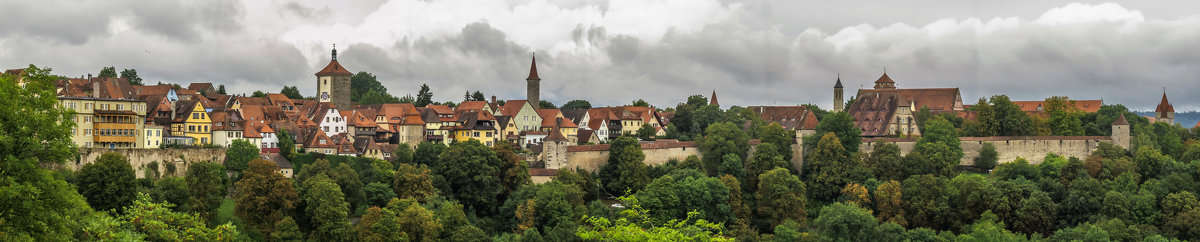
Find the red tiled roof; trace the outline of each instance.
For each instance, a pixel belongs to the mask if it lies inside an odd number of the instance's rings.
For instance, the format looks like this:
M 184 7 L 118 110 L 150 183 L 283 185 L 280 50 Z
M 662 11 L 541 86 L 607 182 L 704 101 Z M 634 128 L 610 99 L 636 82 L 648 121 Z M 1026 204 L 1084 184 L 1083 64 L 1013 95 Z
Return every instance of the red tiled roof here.
M 1118 118 L 1112 125 L 1129 125 L 1128 121 L 1127 120 L 1124 116 L 1124 114 L 1120 114 Z M 1197 124 L 1200 125 L 1200 123 Z
M 540 80 L 540 78 L 538 75 L 536 65 L 536 56 L 533 56 L 531 62 L 531 66 L 530 70 L 529 75 L 526 80 Z
M 538 109 L 537 112 L 542 119 L 541 126 L 544 127 L 554 127 L 560 111 L 559 109 Z M 576 128 L 579 126 L 574 123 L 569 119 L 564 119 L 561 127 L 568 128 Z
M 505 105 L 501 106 L 497 112 L 502 116 L 516 116 L 519 112 L 524 106 L 527 102 L 527 100 L 509 100 L 505 102 Z
M 1164 92 L 1160 103 L 1156 108 L 1155 112 L 1157 113 L 1162 112 L 1174 112 L 1173 105 L 1170 104 L 1167 97 L 1165 92 Z
M 456 106 L 455 110 L 483 110 L 486 106 L 487 108 L 487 102 L 483 101 L 464 101 Z
M 768 123 L 777 123 L 787 130 L 809 130 L 814 129 L 818 123 L 814 114 L 804 106 L 751 106 L 746 108 L 760 115 L 761 119 Z
M 352 73 L 341 66 L 337 60 L 331 60 L 329 64 L 320 71 L 314 75 L 319 76 L 348 76 L 353 75 Z

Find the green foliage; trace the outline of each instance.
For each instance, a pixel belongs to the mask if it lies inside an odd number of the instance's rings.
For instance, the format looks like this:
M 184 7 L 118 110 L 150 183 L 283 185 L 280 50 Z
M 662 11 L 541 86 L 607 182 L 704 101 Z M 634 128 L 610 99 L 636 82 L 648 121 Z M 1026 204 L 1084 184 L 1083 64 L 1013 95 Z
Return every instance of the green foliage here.
M 849 205 L 841 203 L 834 203 L 822 208 L 819 216 L 813 221 L 812 225 L 816 227 L 815 231 L 824 241 L 867 241 L 877 238 L 876 228 L 879 223 L 875 219 L 869 210 L 853 205 Z
M 728 202 L 730 195 L 730 188 L 726 187 L 718 178 L 708 177 L 696 170 L 688 169 L 684 170 L 677 170 L 667 175 L 658 178 L 653 181 L 644 189 L 634 194 L 645 208 L 655 212 L 650 216 L 654 222 L 665 222 L 670 220 L 683 219 L 688 216 L 688 212 L 694 210 L 700 213 L 694 218 L 720 223 L 730 223 L 735 221 Z
M 428 105 L 433 103 L 432 98 L 433 94 L 427 84 L 422 84 L 419 89 L 414 105 L 418 107 L 424 107 Z
M 225 165 L 227 169 L 239 173 L 248 168 L 248 163 L 252 160 L 259 158 L 259 148 L 245 139 L 236 139 L 226 151 Z
M 103 67 L 98 76 L 96 77 L 107 78 L 118 78 L 117 73 L 115 67 L 109 66 L 111 67 Z
M 177 205 L 173 208 L 177 211 L 187 211 L 186 207 L 188 202 L 189 193 L 186 181 L 183 177 L 166 177 L 156 181 L 154 190 L 152 196 L 156 202 L 163 202 Z
M 747 169 L 740 157 L 735 154 L 725 154 L 722 160 L 723 160 L 721 164 L 718 168 L 718 174 L 723 175 L 730 175 L 738 179 L 745 179 L 746 175 Z M 764 168 L 759 172 L 768 170 L 773 169 L 778 164 L 774 164 L 769 167 Z M 688 158 L 694 157 L 693 155 Z M 772 158 L 771 161 L 775 161 Z
M 1149 147 L 1138 147 L 1135 153 L 1134 162 L 1137 167 L 1137 173 L 1141 175 L 1145 178 L 1158 178 L 1162 172 L 1163 167 L 1167 165 L 1175 162 L 1173 159 L 1166 155 L 1161 154 L 1160 150 Z
M 834 133 L 844 149 L 847 156 L 858 151 L 861 143 L 861 139 L 860 135 L 862 131 L 855 126 L 853 118 L 846 112 L 834 112 L 828 114 L 821 118 L 814 135 L 804 137 L 804 143 L 807 149 L 811 149 L 816 146 L 826 133 Z
M 1016 218 L 1012 226 L 1013 231 L 1029 234 L 1038 233 L 1046 235 L 1052 234 L 1055 225 L 1057 210 L 1057 206 L 1047 193 L 1043 192 L 1035 192 L 1033 195 L 1020 201 L 1017 211 L 1015 212 Z
M 186 178 L 190 195 L 188 204 L 190 205 L 191 212 L 197 213 L 203 218 L 211 223 L 215 221 L 216 211 L 225 195 L 226 190 L 224 184 L 225 170 L 222 165 L 214 163 L 202 162 L 200 163 L 193 163 L 188 169 Z
M 120 72 L 120 78 L 126 79 L 130 84 L 131 85 L 143 85 L 143 80 L 142 78 L 138 76 L 136 69 L 125 69 Z
M 754 193 L 758 186 L 758 176 L 776 168 L 782 168 L 790 170 L 791 167 L 789 162 L 783 160 L 783 156 L 778 153 L 773 143 L 762 143 L 758 146 L 758 150 L 745 165 L 745 177 L 747 193 Z M 726 154 L 729 159 L 738 158 L 737 154 Z
M 1086 221 L 1101 210 L 1104 193 L 1103 189 L 1097 180 L 1088 178 L 1074 180 L 1068 188 L 1068 197 L 1059 204 L 1059 227 L 1066 227 L 1073 226 Z
M 1164 229 L 1166 233 L 1180 238 L 1193 241 L 1199 239 L 1200 239 L 1200 209 L 1194 208 L 1193 209 L 1182 212 L 1167 218 L 1163 225 Z
M 1024 179 L 1029 180 L 1037 180 L 1039 177 L 1039 171 L 1025 159 L 1019 157 L 1014 161 L 999 165 L 994 172 L 995 177 L 1004 180 Z
M 285 216 L 284 218 L 274 224 L 275 231 L 270 234 L 270 238 L 274 241 L 302 241 L 304 238 L 304 234 L 300 230 L 300 229 L 293 218 L 289 216 Z
M 990 170 L 996 167 L 999 155 L 997 151 L 995 146 L 991 143 L 984 143 L 981 148 L 978 156 L 974 160 L 974 166 L 984 170 Z
M 576 235 L 586 241 L 733 241 L 723 235 L 722 226 L 705 220 L 692 218 L 699 213 L 691 212 L 687 218 L 682 220 L 674 220 L 659 224 L 649 223 L 650 210 L 641 208 L 636 197 L 622 197 L 618 199 L 630 209 L 622 211 L 622 217 L 616 220 L 600 217 L 585 216 L 584 220 L 587 225 L 581 226 Z
M 413 156 L 413 161 L 415 164 L 432 165 L 438 160 L 440 155 L 447 149 L 446 145 L 439 143 L 434 143 L 423 141 L 419 143 Z
M 500 142 L 492 148 L 495 153 L 501 161 L 500 170 L 500 182 L 503 188 L 501 194 L 502 200 L 515 191 L 520 187 L 525 185 L 531 183 L 531 177 L 528 171 L 528 164 L 515 152 L 520 148 L 508 142 Z
M 396 194 L 390 186 L 384 183 L 372 182 L 363 187 L 363 192 L 366 197 L 366 206 L 383 207 L 392 199 L 397 198 Z
M 105 153 L 93 163 L 84 165 L 79 172 L 76 185 L 80 193 L 93 208 L 103 211 L 110 210 L 118 210 L 131 204 L 137 195 L 134 172 L 128 160 L 123 156 L 117 153 Z
M 310 240 L 327 241 L 342 241 L 349 240 L 350 226 L 347 220 L 350 204 L 343 199 L 344 195 L 336 182 L 322 173 L 303 181 L 301 196 L 306 203 L 305 211 L 310 220 L 309 222 L 313 228 L 308 236 Z
M 571 110 L 588 109 L 592 108 L 592 106 L 589 101 L 585 100 L 580 100 L 576 99 L 578 100 L 573 100 L 569 101 L 560 107 L 563 110 Z
M 826 133 L 821 139 L 816 148 L 807 154 L 804 176 L 810 191 L 810 197 L 819 201 L 832 201 L 840 195 L 840 190 L 846 185 L 864 176 L 869 176 L 869 174 L 854 174 L 858 173 L 868 173 L 859 160 L 849 158 L 836 134 Z
M 635 134 L 638 139 L 647 141 L 651 141 L 655 140 L 656 135 L 656 131 L 654 127 L 649 124 L 643 124 L 636 132 Z
M 967 132 L 971 136 L 1025 136 L 1034 134 L 1035 129 L 1033 119 L 1017 105 L 1011 102 L 1007 96 L 1003 95 L 996 95 L 987 100 L 981 98 L 978 103 L 971 107 L 971 111 L 977 111 L 977 122 L 979 129 L 975 132 Z
M 145 235 L 147 240 L 154 241 L 181 241 L 185 240 L 196 241 L 234 241 L 239 234 L 237 227 L 227 223 L 213 228 L 206 227 L 206 222 L 199 215 L 171 211 L 172 204 L 156 203 L 146 194 L 140 194 L 131 206 L 125 209 L 125 214 L 117 219 L 127 224 L 121 227 L 130 228 L 134 231 Z
M 919 153 L 924 156 L 935 173 L 939 175 L 948 176 L 952 175 L 955 169 L 960 162 L 964 154 L 960 144 L 958 132 L 950 123 L 941 117 L 937 117 L 926 122 L 925 127 L 925 132 L 917 141 L 914 152 Z
M 865 161 L 865 165 L 868 166 L 876 178 L 882 180 L 902 180 L 906 177 L 906 168 L 903 164 L 904 159 L 900 154 L 899 146 L 895 144 L 879 141 L 872 145 L 874 148 Z
M 228 94 L 227 93 L 225 86 L 222 84 L 223 85 L 219 85 L 217 89 L 217 93 L 224 95 Z
M 807 200 L 805 196 L 806 192 L 806 185 L 797 177 L 784 168 L 777 168 L 760 175 L 755 197 L 758 202 L 758 214 L 763 217 L 771 220 L 773 225 L 778 225 L 787 220 L 792 220 L 802 225 L 806 223 L 807 211 L 806 213 Z
M 746 160 L 749 147 L 749 137 L 741 128 L 734 124 L 726 122 L 727 123 L 716 123 L 709 126 L 705 131 L 705 136 L 697 142 L 702 153 L 703 161 L 706 170 L 709 175 L 713 175 L 717 174 L 717 169 L 723 161 L 723 157 L 727 154 L 735 154 L 742 160 Z
M 539 109 L 558 109 L 554 104 L 546 100 L 540 100 L 539 103 Z
M 620 137 L 612 140 L 611 139 L 608 163 L 601 168 L 601 180 L 605 182 L 604 186 L 610 192 L 620 194 L 630 194 L 635 193 L 640 190 L 650 182 L 648 174 L 648 168 L 643 162 L 645 155 L 636 139 L 629 137 Z
M 523 186 L 505 201 L 500 208 L 501 223 L 508 225 L 502 229 L 508 231 L 522 231 L 526 229 L 536 229 L 547 230 L 562 223 L 576 222 L 580 214 L 576 214 L 575 207 L 583 205 L 583 192 L 577 187 L 555 181 L 547 183 Z M 523 219 L 527 219 L 531 224 L 520 225 Z M 524 228 L 519 228 L 525 225 L 531 226 Z
M 432 168 L 434 172 L 444 178 L 450 190 L 442 192 L 451 198 L 462 202 L 466 207 L 480 215 L 489 215 L 493 213 L 499 202 L 497 196 L 501 194 L 503 190 L 500 181 L 502 162 L 493 150 L 476 140 L 472 139 L 466 142 L 458 142 L 451 145 Z M 418 154 L 422 150 L 418 147 Z
M 394 160 L 393 165 L 394 166 L 401 163 L 407 163 L 411 164 L 414 163 L 414 152 L 413 147 L 406 143 L 402 143 L 397 146 L 397 148 L 392 155 L 392 159 Z
M 0 214 L 0 235 L 12 240 L 65 240 L 81 228 L 79 218 L 91 213 L 91 209 L 71 185 L 42 168 L 40 164 L 60 164 L 75 154 L 71 135 L 74 116 L 72 112 L 58 105 L 53 82 L 56 78 L 50 74 L 50 68 L 44 69 L 31 65 L 26 69 L 25 88 L 18 87 L 12 75 L 0 75 L 0 96 L 11 98 L 0 98 L 0 174 Z
M 268 93 L 257 90 L 252 93 L 251 97 L 257 97 L 255 98 L 262 97 L 266 97 L 267 94 Z
M 638 107 L 648 107 L 650 106 L 649 103 L 642 99 L 640 99 L 632 101 L 631 106 Z
M 578 167 L 574 170 L 572 170 L 565 168 L 560 169 L 553 181 L 558 181 L 566 185 L 572 185 L 580 189 L 584 194 L 583 201 L 593 201 L 599 199 L 604 196 L 601 191 L 600 181 L 596 180 L 597 175 L 593 172 L 588 171 Z
M 394 191 L 393 195 L 398 198 L 413 199 L 420 201 L 425 201 L 437 194 L 437 190 L 434 188 L 432 175 L 430 169 L 425 165 L 413 165 L 400 163 L 398 166 L 392 186 Z
M 948 199 L 946 189 L 946 178 L 926 174 L 928 175 L 912 176 L 902 182 L 902 192 L 905 203 L 905 216 L 910 227 L 924 227 L 936 229 L 945 229 L 949 227 L 948 221 L 945 218 L 950 216 L 952 212 Z
M 285 86 L 281 89 L 280 93 L 289 98 L 289 99 L 298 100 L 304 99 L 304 97 L 300 92 L 296 86 Z
M 378 81 L 376 76 L 367 72 L 361 71 L 350 77 L 350 85 L 351 101 L 366 104 L 391 103 L 398 102 L 397 98 L 389 94 L 386 87 L 385 87 Z M 363 99 L 369 99 L 364 101 Z
M 242 219 L 247 225 L 263 234 L 269 234 L 274 231 L 274 225 L 295 208 L 293 201 L 297 200 L 297 195 L 290 180 L 280 174 L 278 166 L 273 162 L 260 159 L 255 159 L 249 163 L 249 169 L 244 172 L 241 180 L 236 183 L 237 191 L 234 195 L 236 202 L 235 210 L 238 217 Z
M 957 239 L 957 241 L 1025 241 L 1026 239 L 1023 235 L 1015 234 L 1005 229 L 1005 225 L 1003 222 L 999 222 L 997 216 L 989 211 L 983 214 L 976 222 L 965 229 L 965 233 L 960 235 Z
M 783 155 L 783 160 L 787 161 L 791 161 L 793 157 L 792 147 L 793 141 L 795 138 L 795 133 L 784 129 L 783 127 L 776 123 L 772 123 L 771 125 L 762 126 L 759 132 L 759 138 L 762 143 L 771 143 L 775 145 L 778 153 Z

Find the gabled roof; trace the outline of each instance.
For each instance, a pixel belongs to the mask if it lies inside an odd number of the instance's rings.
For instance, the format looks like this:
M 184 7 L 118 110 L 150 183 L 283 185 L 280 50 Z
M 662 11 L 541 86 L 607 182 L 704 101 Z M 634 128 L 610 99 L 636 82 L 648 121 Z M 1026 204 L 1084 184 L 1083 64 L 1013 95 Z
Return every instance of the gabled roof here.
M 261 156 L 262 159 L 272 161 L 281 169 L 292 169 L 293 167 L 291 163 L 282 155 L 278 154 L 266 154 Z
M 905 106 L 916 105 L 912 107 L 918 109 L 924 106 L 928 106 L 931 111 L 953 111 L 962 110 L 961 101 L 958 88 L 925 88 L 923 89 L 862 89 L 857 96 L 860 100 L 863 97 L 880 95 L 893 96 L 898 97 L 896 101 L 898 106 Z
M 1172 105 L 1169 102 L 1165 92 L 1164 92 L 1161 99 L 1160 104 L 1157 105 L 1155 112 L 1175 112 Z
M 204 93 L 207 91 L 211 91 L 215 92 L 216 90 L 212 84 L 213 83 L 191 83 L 187 88 L 188 90 L 193 91 L 199 93 Z
M 562 133 L 560 127 L 560 125 L 554 125 L 547 138 L 543 140 L 550 141 L 567 141 L 567 139 Z M 565 121 L 561 122 L 565 125 Z M 555 119 L 558 120 L 564 120 L 562 119 Z M 557 122 L 559 121 L 554 121 Z
M 466 110 L 461 111 L 456 111 L 456 116 L 458 116 L 458 120 L 461 124 L 460 129 L 473 130 L 495 130 L 495 127 L 493 126 L 491 121 L 495 121 L 495 117 L 488 112 L 484 111 Z
M 487 102 L 483 101 L 464 101 L 456 106 L 455 111 L 460 110 L 484 110 L 485 107 L 487 107 Z
M 817 123 L 817 119 L 813 113 L 804 106 L 751 106 L 747 108 L 759 115 L 761 119 L 767 123 L 777 123 L 787 130 L 808 130 L 815 129 Z
M 350 125 L 361 128 L 367 127 L 374 128 L 378 127 L 378 125 L 374 119 L 374 115 L 371 115 L 369 119 L 364 113 L 357 110 L 351 112 L 351 114 L 348 119 Z M 359 109 L 362 110 L 371 110 L 369 109 Z
M 509 100 L 505 102 L 505 105 L 501 106 L 497 112 L 500 116 L 515 116 L 524 107 L 528 100 Z
M 538 109 L 537 112 L 542 119 L 541 126 L 544 127 L 556 127 L 556 119 L 559 117 L 560 111 L 559 109 Z M 576 128 L 579 126 L 568 119 L 564 119 L 561 125 L 562 128 Z
M 582 123 L 583 119 L 587 116 L 588 116 L 588 110 L 584 109 L 578 109 L 576 110 L 561 110 L 563 116 L 568 119 L 577 124 Z
M 895 83 L 885 72 L 880 78 L 875 81 L 875 83 Z M 840 81 L 840 78 L 839 79 Z
M 193 111 L 197 105 L 198 101 L 196 100 L 181 100 L 175 103 L 176 107 L 175 108 L 176 113 L 175 117 L 174 122 L 182 122 L 187 119 Z M 203 109 L 199 111 L 204 111 Z

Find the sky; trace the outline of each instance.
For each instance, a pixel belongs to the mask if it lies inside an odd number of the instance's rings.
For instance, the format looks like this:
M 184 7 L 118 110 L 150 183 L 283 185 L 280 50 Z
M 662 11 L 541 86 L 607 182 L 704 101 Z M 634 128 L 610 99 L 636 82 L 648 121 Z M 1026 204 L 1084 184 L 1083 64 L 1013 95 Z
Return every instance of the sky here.
M 282 0 L 130 1 L 0 0 L 0 69 L 22 68 L 30 64 L 53 68 L 56 74 L 70 76 L 97 74 L 101 68 L 136 69 L 147 84 L 206 82 L 225 85 L 230 93 L 277 92 L 284 86 L 297 86 L 306 96 L 316 93 L 316 72 L 329 63 L 331 46 L 337 44 L 339 62 L 350 71 L 374 73 L 393 96 L 415 95 L 420 84 L 429 84 L 437 101 L 461 101 L 463 92 L 477 90 L 500 99 L 524 99 L 531 54 L 536 53 L 543 99 L 559 104 L 575 99 L 589 100 L 595 106 L 623 105 L 640 98 L 660 107 L 674 106 L 690 95 L 716 93 L 722 105 L 794 105 L 810 103 L 832 108 L 832 86 L 839 76 L 851 97 L 857 88 L 870 88 L 884 71 L 902 88 L 959 87 L 966 102 L 1003 93 L 1015 100 L 1040 100 L 1054 95 L 1077 99 L 1103 99 L 1106 104 L 1122 104 L 1134 110 L 1153 110 L 1165 89 L 1177 111 L 1200 110 L 1200 87 L 1200 1 L 916 0 L 891 1 L 725 0 L 440 0 L 290 1 Z

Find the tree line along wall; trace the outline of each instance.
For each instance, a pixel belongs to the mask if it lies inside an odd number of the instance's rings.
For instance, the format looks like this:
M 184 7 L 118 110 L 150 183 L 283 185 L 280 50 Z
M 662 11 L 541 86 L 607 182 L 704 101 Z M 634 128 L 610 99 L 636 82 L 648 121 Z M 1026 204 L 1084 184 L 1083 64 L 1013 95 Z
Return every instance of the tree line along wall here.
M 1004 163 L 1014 161 L 1019 157 L 1024 158 L 1033 164 L 1040 164 L 1045 156 L 1052 153 L 1065 157 L 1077 157 L 1081 159 L 1085 158 L 1098 148 L 1099 143 L 1112 143 L 1112 138 L 1108 136 L 1034 136 L 1030 137 L 960 137 L 960 144 L 965 154 L 959 164 L 963 166 L 973 165 L 975 157 L 979 155 L 984 143 L 990 143 L 994 145 L 999 155 L 997 163 Z M 906 155 L 914 149 L 916 144 L 916 138 L 868 138 L 863 140 L 859 150 L 864 154 L 869 154 L 874 148 L 875 142 L 880 141 L 895 144 L 899 147 L 902 155 Z
M 168 164 L 172 164 L 175 168 L 174 175 L 179 176 L 185 175 L 189 165 L 198 162 L 211 162 L 223 164 L 226 152 L 226 148 L 186 149 L 118 149 L 96 148 L 80 148 L 78 161 L 63 163 L 65 167 L 78 171 L 83 166 L 94 162 L 106 153 L 117 153 L 126 157 L 130 162 L 138 178 L 145 178 L 146 169 L 156 166 L 159 175 L 168 175 Z

